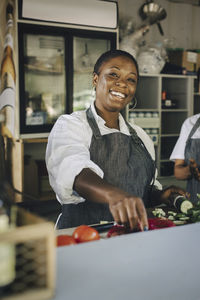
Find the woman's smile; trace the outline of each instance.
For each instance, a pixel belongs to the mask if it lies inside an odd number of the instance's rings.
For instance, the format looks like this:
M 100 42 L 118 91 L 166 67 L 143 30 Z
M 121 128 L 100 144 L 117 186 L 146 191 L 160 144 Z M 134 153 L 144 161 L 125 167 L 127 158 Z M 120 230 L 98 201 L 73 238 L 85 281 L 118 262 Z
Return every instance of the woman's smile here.
M 117 91 L 111 89 L 109 92 L 111 92 L 109 93 L 115 97 L 119 98 L 120 99 L 124 99 L 126 96 L 127 95 L 121 92 Z

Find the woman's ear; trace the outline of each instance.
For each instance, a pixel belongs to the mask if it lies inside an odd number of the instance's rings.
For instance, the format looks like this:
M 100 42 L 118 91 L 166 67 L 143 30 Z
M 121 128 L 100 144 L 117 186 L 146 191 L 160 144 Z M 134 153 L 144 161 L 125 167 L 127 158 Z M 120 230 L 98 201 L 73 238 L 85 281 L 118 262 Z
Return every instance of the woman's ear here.
M 96 89 L 96 87 L 98 80 L 98 75 L 95 73 L 93 73 L 93 85 Z

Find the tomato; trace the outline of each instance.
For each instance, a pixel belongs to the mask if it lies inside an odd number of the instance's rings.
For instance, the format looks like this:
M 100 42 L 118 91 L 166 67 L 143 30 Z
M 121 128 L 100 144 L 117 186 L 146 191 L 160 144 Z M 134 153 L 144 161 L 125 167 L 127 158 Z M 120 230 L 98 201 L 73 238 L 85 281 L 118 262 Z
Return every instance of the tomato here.
M 99 240 L 100 238 L 99 234 L 97 230 L 89 226 L 85 225 L 80 225 L 75 229 L 73 233 L 73 237 L 76 241 L 78 243 L 88 242 L 90 241 Z
M 72 237 L 74 236 L 66 235 L 61 235 L 57 236 L 57 244 L 58 248 L 60 246 L 69 245 L 76 244 L 76 242 L 74 238 Z

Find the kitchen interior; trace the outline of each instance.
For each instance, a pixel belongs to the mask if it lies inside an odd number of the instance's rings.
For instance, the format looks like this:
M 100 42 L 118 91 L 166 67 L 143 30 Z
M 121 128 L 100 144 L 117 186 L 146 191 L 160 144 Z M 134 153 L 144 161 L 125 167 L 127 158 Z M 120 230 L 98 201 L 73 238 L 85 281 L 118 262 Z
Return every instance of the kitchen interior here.
M 2 240 L 27 244 L 18 257 L 29 254 L 34 249 L 31 259 L 35 278 L 38 277 L 37 288 L 29 290 L 33 281 L 27 279 L 21 282 L 19 278 L 13 293 L 2 298 L 7 300 L 18 299 L 62 299 L 63 293 L 58 293 L 58 287 L 66 285 L 60 273 L 56 273 L 54 224 L 61 210 L 60 205 L 49 183 L 45 162 L 45 154 L 48 136 L 53 125 L 60 115 L 88 108 L 94 97 L 92 91 L 92 74 L 94 63 L 101 53 L 110 49 L 117 48 L 130 52 L 137 59 L 140 72 L 140 82 L 136 93 L 137 105 L 133 111 L 128 109 L 122 113 L 127 120 L 141 126 L 150 136 L 155 146 L 158 177 L 163 186 L 177 185 L 185 189 L 186 181 L 175 179 L 173 172 L 174 163 L 169 158 L 179 136 L 181 126 L 185 119 L 200 112 L 200 40 L 199 36 L 200 20 L 200 0 L 124 0 L 108 1 L 94 0 L 58 1 L 2 0 L 0 4 L 0 61 L 2 61 L 6 30 L 6 9 L 8 2 L 14 6 L 13 33 L 13 52 L 16 75 L 14 118 L 14 127 L 8 127 L 1 116 L 2 128 L 1 152 L 5 157 L 3 171 L 8 182 L 8 193 L 11 200 L 20 209 L 19 216 L 21 227 L 11 230 L 10 235 L 2 234 Z M 66 253 L 69 258 L 64 263 L 61 269 L 71 267 L 70 257 L 78 256 L 77 261 L 81 266 L 79 250 L 70 246 Z M 71 282 L 67 299 L 78 299 L 82 292 L 76 292 L 76 281 L 71 281 L 71 277 L 68 273 L 65 278 Z M 95 299 L 119 299 L 116 294 L 111 292 L 112 288 L 107 287 L 109 291 L 105 296 L 98 294 Z M 88 276 L 88 281 L 98 274 L 96 261 L 92 260 L 93 266 Z M 95 286 L 89 292 L 83 291 L 83 299 L 94 299 Z M 165 299 L 189 299 L 187 296 L 180 298 L 173 287 L 174 295 L 168 294 Z M 158 299 L 154 294 L 143 293 L 139 299 Z M 82 253 L 87 257 L 92 255 L 92 248 L 88 249 L 83 244 Z M 112 247 L 121 247 L 119 239 L 107 248 L 112 251 Z M 132 242 L 125 238 L 127 256 Z M 97 244 L 93 246 L 96 254 L 100 256 L 101 252 Z M 43 271 L 39 270 L 40 261 L 38 257 L 44 260 Z M 81 279 L 75 273 L 74 275 L 80 285 Z M 179 234 L 184 242 L 184 230 Z M 191 299 L 195 299 L 196 289 L 191 295 Z M 112 266 L 116 263 L 113 256 L 111 260 Z M 110 263 L 106 257 L 104 267 Z M 83 276 L 85 265 L 79 274 Z M 141 284 L 136 290 L 139 296 Z M 157 242 L 156 237 L 152 236 L 152 241 Z M 154 248 L 150 252 L 154 259 Z M 116 257 L 120 259 L 120 254 L 116 251 Z M 25 264 L 22 271 L 27 274 Z M 141 249 L 135 249 L 138 256 Z M 192 235 L 190 227 L 187 234 Z M 28 286 L 24 293 L 23 286 Z M 124 265 L 121 270 L 126 272 Z M 110 281 L 107 275 L 104 279 Z M 148 283 L 147 290 L 151 289 Z M 163 235 L 168 237 L 168 232 Z M 58 254 L 62 253 L 60 248 Z M 164 259 L 164 254 L 160 257 Z

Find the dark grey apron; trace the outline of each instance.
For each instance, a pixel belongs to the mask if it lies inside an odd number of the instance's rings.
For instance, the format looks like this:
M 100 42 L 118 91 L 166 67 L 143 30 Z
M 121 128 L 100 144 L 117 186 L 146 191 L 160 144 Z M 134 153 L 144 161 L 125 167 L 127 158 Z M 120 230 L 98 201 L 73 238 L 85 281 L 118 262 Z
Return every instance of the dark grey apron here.
M 189 163 L 189 159 L 193 158 L 197 163 L 200 168 L 200 138 L 194 139 L 191 138 L 195 132 L 200 126 L 200 118 L 198 118 L 190 133 L 186 142 L 185 153 L 185 160 L 188 165 Z M 194 178 L 192 178 L 187 180 L 187 192 L 191 193 L 190 194 L 191 200 L 192 202 L 196 202 L 199 200 L 197 196 L 197 193 L 200 193 L 200 182 Z
M 134 129 L 127 123 L 131 135 L 129 136 L 120 132 L 116 132 L 102 136 L 99 129 L 90 107 L 86 112 L 88 122 L 93 132 L 90 148 L 90 158 L 95 163 L 104 171 L 104 179 L 111 184 L 120 188 L 131 194 L 142 198 L 146 206 L 148 206 L 148 201 L 151 188 L 150 184 L 155 174 L 155 164 L 140 138 L 137 135 Z M 86 200 L 85 202 L 77 204 L 66 204 L 62 205 L 62 214 L 58 223 L 58 228 L 66 228 L 78 226 L 82 224 L 88 225 L 98 223 L 104 220 L 109 221 L 113 221 L 113 218 L 110 212 L 108 204 L 101 204 Z

